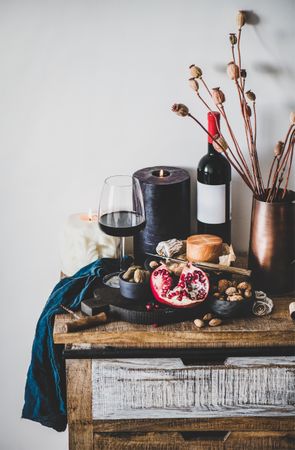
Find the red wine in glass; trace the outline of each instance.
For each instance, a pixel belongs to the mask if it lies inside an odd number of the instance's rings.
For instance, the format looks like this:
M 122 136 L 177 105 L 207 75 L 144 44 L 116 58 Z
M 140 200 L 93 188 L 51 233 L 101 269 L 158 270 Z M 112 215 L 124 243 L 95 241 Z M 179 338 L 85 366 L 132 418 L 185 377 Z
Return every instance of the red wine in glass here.
M 101 229 L 104 233 L 112 236 L 125 237 L 133 236 L 144 228 L 146 222 L 145 217 L 133 211 L 119 211 L 115 212 L 107 213 L 100 217 L 99 224 Z
M 109 177 L 105 180 L 100 199 L 99 214 L 99 226 L 103 232 L 111 236 L 120 237 L 120 272 L 106 276 L 103 282 L 112 287 L 119 287 L 119 280 L 118 275 L 124 268 L 125 244 L 125 237 L 133 236 L 144 228 L 146 222 L 143 198 L 139 180 L 130 176 L 119 175 Z

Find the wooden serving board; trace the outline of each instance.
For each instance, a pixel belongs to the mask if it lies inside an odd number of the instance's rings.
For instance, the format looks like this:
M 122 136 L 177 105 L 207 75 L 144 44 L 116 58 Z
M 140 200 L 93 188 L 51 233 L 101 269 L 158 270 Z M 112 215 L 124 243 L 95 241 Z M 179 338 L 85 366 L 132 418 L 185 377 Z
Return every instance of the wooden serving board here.
M 107 287 L 103 288 L 97 288 L 94 292 L 95 298 L 82 302 L 81 308 L 85 313 L 86 311 L 85 305 L 87 308 L 88 314 L 95 314 L 95 307 L 101 303 L 109 305 L 109 310 L 113 319 L 124 321 L 131 323 L 150 325 L 152 324 L 161 325 L 171 323 L 175 323 L 194 319 L 203 313 L 208 310 L 208 305 L 203 304 L 190 308 L 172 308 L 166 307 L 155 302 L 152 295 L 140 300 L 131 300 L 124 298 L 121 294 L 119 289 L 114 289 Z M 148 303 L 157 305 L 157 309 L 153 308 L 151 310 L 147 310 L 146 306 Z

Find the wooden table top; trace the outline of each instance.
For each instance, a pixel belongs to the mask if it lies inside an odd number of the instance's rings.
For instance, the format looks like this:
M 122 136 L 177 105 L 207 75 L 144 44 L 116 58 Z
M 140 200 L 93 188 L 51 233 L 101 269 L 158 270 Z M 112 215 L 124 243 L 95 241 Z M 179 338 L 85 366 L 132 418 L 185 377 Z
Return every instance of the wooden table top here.
M 82 331 L 69 333 L 65 333 L 65 323 L 73 320 L 69 314 L 56 315 L 54 325 L 54 342 L 58 344 L 92 344 L 98 347 L 145 348 L 161 348 L 165 349 L 174 348 L 179 349 L 198 348 L 203 349 L 208 348 L 275 347 L 295 346 L 295 322 L 290 317 L 288 307 L 290 302 L 295 300 L 295 297 L 274 297 L 274 309 L 271 315 L 260 317 L 252 316 L 245 318 L 226 320 L 220 327 L 207 327 L 199 329 L 190 321 L 162 326 L 155 328 L 150 325 L 140 325 L 117 321 L 107 323 L 94 328 Z

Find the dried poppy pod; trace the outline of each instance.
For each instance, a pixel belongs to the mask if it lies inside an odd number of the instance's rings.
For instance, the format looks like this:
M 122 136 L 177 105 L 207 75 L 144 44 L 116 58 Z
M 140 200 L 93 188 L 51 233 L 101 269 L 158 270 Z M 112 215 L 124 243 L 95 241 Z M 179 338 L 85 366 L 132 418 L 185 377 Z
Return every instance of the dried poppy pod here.
M 250 90 L 249 89 L 246 93 L 246 95 L 248 98 L 250 100 L 254 102 L 256 100 L 256 96 L 255 93 Z
M 230 33 L 229 35 L 229 39 L 232 46 L 234 46 L 237 42 L 237 37 L 235 33 Z
M 219 105 L 225 102 L 225 96 L 223 92 L 221 91 L 219 87 L 217 87 L 212 89 L 212 98 L 215 104 L 218 105 Z
M 244 108 L 245 112 L 245 114 L 249 117 L 251 117 L 252 113 L 251 107 L 249 105 L 245 104 Z
M 239 30 L 240 29 L 241 29 L 245 23 L 246 21 L 246 15 L 244 11 L 238 11 L 238 13 L 236 19 L 237 25 Z
M 229 63 L 228 62 L 227 69 L 227 73 L 230 79 L 233 80 L 237 80 L 239 77 L 239 68 L 233 61 Z
M 245 69 L 241 69 L 240 74 L 241 78 L 246 78 L 247 77 L 247 73 Z
M 275 157 L 277 157 L 278 158 L 282 153 L 284 146 L 284 142 L 280 141 L 278 141 L 274 148 L 274 153 Z
M 190 71 L 192 79 L 193 78 L 201 78 L 202 76 L 202 72 L 201 68 L 200 68 L 197 66 L 193 64 L 194 65 L 189 66 Z
M 190 78 L 189 80 L 189 84 L 192 89 L 196 92 L 200 91 L 199 90 L 199 85 L 196 78 Z
M 295 113 L 293 110 L 290 114 L 290 124 L 295 124 Z
M 215 135 L 217 136 L 214 136 L 215 141 L 213 140 L 212 144 L 214 148 L 217 152 L 221 153 L 225 152 L 228 148 L 227 141 L 226 143 L 225 139 L 221 136 Z
M 172 107 L 172 111 L 176 113 L 178 115 L 184 117 L 188 115 L 189 114 L 189 110 L 187 106 L 183 104 L 174 104 Z

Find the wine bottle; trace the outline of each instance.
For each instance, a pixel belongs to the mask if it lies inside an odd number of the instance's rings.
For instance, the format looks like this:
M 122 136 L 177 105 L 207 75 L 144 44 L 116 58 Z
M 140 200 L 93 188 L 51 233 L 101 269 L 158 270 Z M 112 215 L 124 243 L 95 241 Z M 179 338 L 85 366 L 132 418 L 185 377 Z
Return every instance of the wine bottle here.
M 197 225 L 199 234 L 211 234 L 219 236 L 229 245 L 231 241 L 231 166 L 225 157 L 214 149 L 211 137 L 208 135 L 208 153 L 202 157 L 199 163 L 197 173 Z M 220 128 L 220 116 L 219 112 L 208 112 L 208 131 L 214 137 L 219 134 Z

